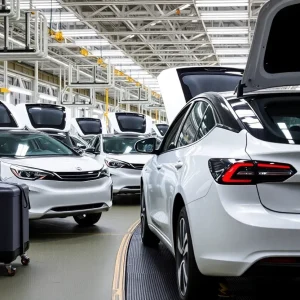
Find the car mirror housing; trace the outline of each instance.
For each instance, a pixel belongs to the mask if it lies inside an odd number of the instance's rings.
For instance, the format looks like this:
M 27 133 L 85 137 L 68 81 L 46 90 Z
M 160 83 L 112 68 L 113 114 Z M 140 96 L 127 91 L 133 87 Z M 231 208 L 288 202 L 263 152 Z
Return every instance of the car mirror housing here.
M 94 154 L 95 155 L 100 154 L 99 150 L 98 152 L 93 146 L 92 148 L 88 148 L 84 151 L 89 154 Z
M 152 137 L 153 138 L 149 138 L 138 141 L 135 145 L 135 150 L 138 152 L 142 153 L 155 154 L 156 152 L 156 147 L 157 139 Z

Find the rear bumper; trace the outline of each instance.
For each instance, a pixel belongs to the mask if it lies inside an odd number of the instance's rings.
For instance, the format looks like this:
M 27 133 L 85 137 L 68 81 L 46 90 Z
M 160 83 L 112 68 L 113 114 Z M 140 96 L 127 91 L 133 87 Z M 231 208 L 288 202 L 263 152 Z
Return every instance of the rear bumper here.
M 110 173 L 113 181 L 113 193 L 116 194 L 135 194 L 140 193 L 141 171 L 142 170 L 122 169 L 110 169 Z
M 268 210 L 263 207 L 260 202 L 257 191 L 255 186 L 221 186 L 213 183 L 208 193 L 205 197 L 188 204 L 188 212 L 192 238 L 197 266 L 204 275 L 217 276 L 240 276 L 260 265 L 262 259 L 273 257 L 300 257 L 300 215 L 296 215 L 276 213 Z

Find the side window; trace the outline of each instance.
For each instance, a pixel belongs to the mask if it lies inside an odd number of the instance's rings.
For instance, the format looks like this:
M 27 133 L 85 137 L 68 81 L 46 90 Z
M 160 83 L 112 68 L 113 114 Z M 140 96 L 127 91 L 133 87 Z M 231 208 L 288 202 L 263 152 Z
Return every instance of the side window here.
M 178 131 L 181 125 L 186 114 L 190 107 L 190 105 L 187 105 L 181 113 L 175 120 L 172 124 L 169 131 L 168 132 L 164 139 L 163 152 L 176 148 L 176 144 L 175 144 Z
M 200 126 L 197 137 L 197 139 L 201 139 L 204 136 L 210 131 L 212 130 L 212 129 L 215 125 L 216 124 L 212 107 L 210 106 L 208 106 L 203 119 Z
M 206 102 L 200 101 L 195 104 L 186 120 L 181 132 L 180 133 L 179 138 L 177 143 L 177 147 L 180 147 L 188 145 L 196 141 L 197 139 L 197 133 L 205 112 L 207 109 L 208 105 Z

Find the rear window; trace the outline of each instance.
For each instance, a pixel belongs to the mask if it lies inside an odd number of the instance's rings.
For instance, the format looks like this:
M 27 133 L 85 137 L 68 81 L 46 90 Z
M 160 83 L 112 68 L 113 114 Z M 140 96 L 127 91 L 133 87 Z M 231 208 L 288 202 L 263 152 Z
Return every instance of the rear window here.
M 162 136 L 164 136 L 166 133 L 169 127 L 169 125 L 165 124 L 157 124 L 157 126 L 156 124 L 157 128 Z
M 79 126 L 84 135 L 97 134 L 101 134 L 102 132 L 102 124 L 100 119 L 92 118 L 78 118 L 76 119 Z
M 0 104 L 0 127 L 17 127 L 17 125 L 10 112 L 1 102 Z
M 65 124 L 66 124 L 65 118 L 66 116 L 64 107 L 49 105 L 41 104 L 43 105 L 32 104 L 34 105 L 27 105 L 27 110 L 29 117 L 31 123 L 34 128 L 52 128 L 62 130 L 65 128 Z
M 253 136 L 259 139 L 270 142 L 288 144 L 300 144 L 300 99 L 290 100 L 279 98 L 275 99 L 269 98 L 264 99 L 253 99 L 249 101 L 237 100 L 231 103 L 236 113 L 247 129 Z
M 116 118 L 121 131 L 124 132 L 130 132 L 145 133 L 146 131 L 146 120 L 145 116 L 140 114 L 124 113 L 116 113 Z
M 187 101 L 202 93 L 211 92 L 229 92 L 235 90 L 239 82 L 242 78 L 241 74 L 231 72 L 211 71 L 190 71 L 183 69 L 179 69 L 178 72 L 184 94 Z

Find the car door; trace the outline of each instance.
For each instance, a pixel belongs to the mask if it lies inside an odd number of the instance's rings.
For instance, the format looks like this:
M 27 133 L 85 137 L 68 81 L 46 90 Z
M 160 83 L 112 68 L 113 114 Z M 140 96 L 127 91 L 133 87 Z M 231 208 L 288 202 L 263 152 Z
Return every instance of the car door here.
M 151 170 L 149 170 L 148 179 L 147 193 L 148 197 L 147 209 L 151 217 L 151 223 L 162 233 L 168 236 L 169 228 L 169 215 L 166 213 L 169 201 L 173 196 L 175 191 L 171 189 L 176 185 L 176 177 L 174 178 L 175 173 L 173 169 L 176 168 L 172 164 L 176 159 L 175 147 L 178 133 L 191 106 L 191 104 L 185 107 L 171 125 L 170 129 L 164 139 L 160 148 L 161 154 L 152 158 Z

